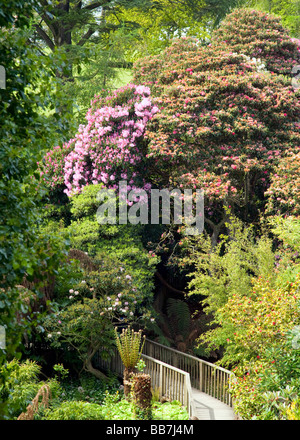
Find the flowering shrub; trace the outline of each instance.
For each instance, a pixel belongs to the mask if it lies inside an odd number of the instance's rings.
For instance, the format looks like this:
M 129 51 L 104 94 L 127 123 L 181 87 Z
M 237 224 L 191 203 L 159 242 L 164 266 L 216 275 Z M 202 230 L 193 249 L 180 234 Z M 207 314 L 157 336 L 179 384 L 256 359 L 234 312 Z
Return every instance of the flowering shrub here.
M 288 149 L 296 150 L 300 140 L 298 127 L 295 123 L 300 117 L 299 99 L 291 84 L 291 80 L 277 75 L 271 75 L 261 69 L 261 65 L 243 53 L 229 52 L 216 46 L 201 47 L 196 39 L 182 38 L 154 59 L 145 58 L 136 63 L 134 81 L 149 86 L 155 103 L 161 109 L 147 124 L 145 138 L 149 142 L 148 157 L 154 160 L 158 176 L 162 176 L 162 181 L 177 186 L 204 188 L 206 198 L 205 202 L 206 218 L 212 225 L 219 222 L 224 216 L 223 208 L 224 202 L 232 207 L 235 213 L 253 220 L 264 203 L 264 193 L 268 186 L 269 174 Z M 244 33 L 243 21 L 235 35 Z
M 271 183 L 266 193 L 268 199 L 267 208 L 268 215 L 269 214 L 300 215 L 300 209 L 300 153 L 295 153 L 291 152 L 282 158 L 271 177 Z
M 205 335 L 205 339 L 212 344 L 223 345 L 225 352 L 222 362 L 227 363 L 239 362 L 258 358 L 263 356 L 267 346 L 281 344 L 283 337 L 287 331 L 292 329 L 300 320 L 298 305 L 300 298 L 299 288 L 300 284 L 299 274 L 296 282 L 286 287 L 271 288 L 268 281 L 262 278 L 253 281 L 253 289 L 250 295 L 244 296 L 237 293 L 232 295 L 228 300 L 228 302 L 216 312 L 215 319 L 221 326 L 209 331 Z
M 151 310 L 149 304 L 149 300 L 139 288 L 140 279 L 135 284 L 135 277 L 130 275 L 122 263 L 114 255 L 113 259 L 106 254 L 101 258 L 91 260 L 90 265 L 93 264 L 93 270 L 87 270 L 83 272 L 84 279 L 78 280 L 65 294 L 65 298 L 60 298 L 59 303 L 52 303 L 53 311 L 43 321 L 48 341 L 56 348 L 66 348 L 71 346 L 75 349 L 84 369 L 98 377 L 103 378 L 103 374 L 92 366 L 92 360 L 97 351 L 101 348 L 102 356 L 108 358 L 112 353 L 112 349 L 115 345 L 114 338 L 114 325 L 141 321 L 144 325 L 151 317 Z
M 87 124 L 80 126 L 74 138 L 61 147 L 57 146 L 45 156 L 43 163 L 40 167 L 42 177 L 48 186 L 53 187 L 64 184 L 66 194 L 70 196 L 81 191 L 84 186 L 91 184 L 103 183 L 106 188 L 116 188 L 115 181 L 122 179 L 128 180 L 130 185 L 146 185 L 144 178 L 144 167 L 145 145 L 143 141 L 143 136 L 147 122 L 159 110 L 151 103 L 149 87 L 129 84 L 106 97 L 96 96 L 92 102 L 86 116 Z
M 234 400 L 235 411 L 244 419 L 283 419 L 287 417 L 287 412 L 300 390 L 299 373 L 299 326 L 300 320 L 299 307 L 300 295 L 299 291 L 300 279 L 299 273 L 294 284 L 290 283 L 273 289 L 267 279 L 259 278 L 253 282 L 253 288 L 250 295 L 233 294 L 225 305 L 218 310 L 215 315 L 215 322 L 218 326 L 206 332 L 202 339 L 206 340 L 210 346 L 222 346 L 224 350 L 222 363 L 231 366 L 235 375 L 231 384 L 231 393 Z
M 68 142 L 63 144 L 62 146 L 56 146 L 51 150 L 46 153 L 41 162 L 38 162 L 38 167 L 40 175 L 40 179 L 44 184 L 47 187 L 51 189 L 64 189 L 64 171 L 65 159 L 68 154 L 72 151 L 73 147 L 72 143 Z
M 231 51 L 241 53 L 263 61 L 270 72 L 290 76 L 292 67 L 299 64 L 300 56 L 300 47 L 297 41 L 289 36 L 288 32 L 282 25 L 279 18 L 261 11 L 244 9 L 237 9 L 224 19 L 220 27 L 213 33 L 212 42 L 212 46 L 218 50 Z
M 299 326 L 295 326 L 291 331 L 286 331 L 279 344 L 267 344 L 263 355 L 251 360 L 250 362 L 241 364 L 234 370 L 235 376 L 232 381 L 231 392 L 234 398 L 236 410 L 242 418 L 249 419 L 258 419 L 262 420 L 273 419 L 294 419 L 299 420 L 298 396 L 300 389 L 299 373 L 300 361 Z

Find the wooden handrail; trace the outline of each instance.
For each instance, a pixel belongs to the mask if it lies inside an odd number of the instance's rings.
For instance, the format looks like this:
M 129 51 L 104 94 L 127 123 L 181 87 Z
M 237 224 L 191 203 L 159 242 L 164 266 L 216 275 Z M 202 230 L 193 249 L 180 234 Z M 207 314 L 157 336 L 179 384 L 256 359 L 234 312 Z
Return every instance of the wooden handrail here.
M 232 399 L 229 391 L 230 383 L 229 379 L 234 375 L 232 372 L 224 368 L 186 353 L 181 352 L 173 348 L 167 347 L 159 343 L 146 339 L 144 346 L 143 353 L 149 356 L 171 365 L 189 373 L 190 375 L 191 386 L 216 398 L 226 404 L 232 407 Z
M 141 355 L 146 365 L 144 372 L 151 376 L 152 387 L 158 386 L 160 398 L 164 397 L 171 400 L 179 400 L 187 409 L 191 418 L 195 413 L 195 407 L 190 380 L 190 375 L 186 372 L 170 365 L 148 356 L 144 354 Z
M 190 418 L 196 414 L 189 373 L 186 372 L 142 353 L 141 357 L 144 359 L 146 365 L 144 371 L 147 374 L 151 375 L 151 383 L 153 388 L 157 387 L 159 390 L 159 396 L 160 398 L 164 397 L 171 400 L 178 400 L 187 408 Z M 114 355 L 110 360 L 103 360 L 100 355 L 101 352 L 96 353 L 95 362 L 98 368 L 102 368 L 116 373 L 121 377 L 123 377 L 124 367 L 117 348 L 115 348 Z
M 205 393 L 213 397 L 230 406 L 233 406 L 229 388 L 230 384 L 229 380 L 234 374 L 224 368 L 193 356 L 150 340 L 146 339 L 143 349 L 142 357 L 146 365 L 144 372 L 150 375 L 153 388 L 158 387 L 160 398 L 163 396 L 172 400 L 178 400 L 187 408 L 190 418 L 196 414 L 194 401 L 192 387 Z M 109 360 L 103 360 L 98 352 L 95 359 L 97 367 L 113 371 L 121 377 L 123 376 L 124 368 L 122 360 L 116 347 L 113 357 Z

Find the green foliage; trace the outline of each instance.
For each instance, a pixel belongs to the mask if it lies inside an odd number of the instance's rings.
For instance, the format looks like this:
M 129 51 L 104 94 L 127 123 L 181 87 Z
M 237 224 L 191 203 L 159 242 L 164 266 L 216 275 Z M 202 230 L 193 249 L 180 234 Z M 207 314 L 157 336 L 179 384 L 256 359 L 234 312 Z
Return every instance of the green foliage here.
M 142 331 L 135 332 L 130 326 L 122 330 L 121 334 L 118 333 L 117 328 L 115 328 L 115 332 L 116 344 L 121 357 L 122 361 L 126 369 L 134 369 L 140 360 L 141 355 L 143 348 L 145 337 L 146 336 L 142 337 Z
M 161 186 L 200 188 L 204 190 L 205 229 L 210 233 L 215 245 L 226 219 L 223 206 L 230 206 L 236 216 L 246 222 L 257 222 L 266 202 L 265 193 L 268 186 L 268 179 L 281 157 L 291 150 L 295 151 L 299 141 L 299 131 L 295 122 L 299 109 L 298 91 L 292 87 L 290 73 L 293 65 L 298 63 L 297 43 L 293 42 L 286 31 L 278 27 L 276 20 L 254 13 L 249 25 L 247 19 L 251 13 L 236 11 L 224 21 L 212 39 L 210 45 L 204 46 L 195 38 L 180 38 L 158 55 L 138 60 L 135 64 L 133 81 L 149 85 L 155 104 L 161 109 L 147 124 L 148 157 L 154 160 L 153 180 Z M 265 48 L 264 58 L 275 63 L 277 67 L 272 74 L 263 67 L 258 55 L 250 52 L 255 45 Z M 252 48 L 251 41 L 259 22 L 263 30 Z M 236 32 L 232 31 L 231 16 L 234 20 Z M 274 100 L 275 94 L 279 99 L 280 110 Z M 279 55 L 273 55 L 279 44 Z M 288 76 L 276 75 L 275 70 Z M 247 37 L 237 40 L 245 33 Z
M 265 234 L 258 238 L 256 237 L 253 227 L 244 225 L 241 221 L 230 215 L 227 225 L 228 231 L 228 236 L 222 236 L 218 244 L 213 248 L 211 248 L 211 241 L 209 237 L 202 235 L 191 240 L 191 246 L 195 244 L 196 252 L 194 251 L 190 258 L 195 265 L 196 271 L 190 274 L 193 278 L 189 285 L 190 290 L 189 295 L 198 295 L 200 299 L 205 306 L 205 311 L 209 313 L 218 311 L 220 307 L 225 305 L 230 297 L 235 294 L 250 295 L 252 288 L 252 278 L 261 276 L 265 279 L 274 277 L 273 270 L 275 261 L 275 257 L 272 248 L 272 242 Z
M 245 419 L 264 420 L 284 420 L 289 419 L 299 420 L 297 395 L 298 397 L 300 384 L 299 377 L 300 360 L 299 351 L 299 329 L 296 325 L 292 330 L 285 333 L 280 345 L 275 346 L 267 343 L 262 357 L 257 360 L 253 360 L 249 363 L 243 364 L 235 370 L 235 378 L 232 384 L 231 391 L 236 403 L 235 407 L 240 416 Z
M 257 9 L 274 14 L 280 17 L 282 22 L 290 31 L 293 36 L 297 38 L 299 37 L 300 27 L 300 4 L 299 0 L 251 0 L 246 2 L 248 5 Z
M 14 286 L 21 285 L 25 277 L 30 281 L 37 278 L 44 279 L 48 270 L 50 277 L 64 252 L 53 237 L 40 235 L 38 209 L 43 193 L 42 189 L 37 189 L 33 175 L 36 168 L 36 163 L 43 149 L 49 147 L 55 136 L 53 127 L 50 120 L 40 113 L 43 103 L 44 92 L 39 89 L 39 79 L 46 76 L 44 66 L 38 63 L 37 52 L 28 46 L 28 31 L 29 21 L 32 16 L 34 2 L 5 1 L 0 7 L 0 41 L 1 63 L 6 68 L 6 88 L 0 90 L 0 209 L 1 213 L 0 228 L 0 325 L 5 326 L 7 338 L 6 350 L 0 350 L 0 365 L 13 357 L 19 358 L 21 354 L 23 332 L 28 336 L 30 326 L 38 325 L 35 317 L 20 297 L 20 291 Z M 21 326 L 17 322 L 17 314 L 27 314 L 27 324 L 23 316 Z M 6 374 L 3 369 L 0 380 L 0 387 L 5 386 Z M 1 418 L 5 413 L 5 404 L 0 402 Z M 39 300 L 40 293 L 37 288 L 35 292 Z
M 41 386 L 46 383 L 50 386 L 52 397 L 55 398 L 61 391 L 60 386 L 56 379 L 52 379 L 46 382 L 39 382 L 39 375 L 41 371 L 41 367 L 35 362 L 28 360 L 21 362 L 14 359 L 14 360 L 2 366 L 1 370 L 1 374 L 5 374 L 7 378 L 5 384 L 0 387 L 1 400 L 5 401 L 8 409 L 7 414 L 7 418 L 12 419 L 17 418 L 22 412 L 26 411 L 26 407 L 30 404 Z
M 222 363 L 232 365 L 237 362 L 242 363 L 258 357 L 263 357 L 267 347 L 281 347 L 282 343 L 282 337 L 299 322 L 299 314 L 298 303 L 300 298 L 297 290 L 299 283 L 299 277 L 293 285 L 282 286 L 273 288 L 268 281 L 261 278 L 255 281 L 250 295 L 245 296 L 241 294 L 232 294 L 225 305 L 216 312 L 216 317 L 217 327 L 207 332 L 203 337 L 211 343 L 223 347 L 224 353 L 222 359 Z
M 97 222 L 96 214 L 99 204 L 96 197 L 102 185 L 90 185 L 85 187 L 81 193 L 72 197 L 70 204 L 71 220 L 70 225 L 65 227 L 60 223 L 52 222 L 48 222 L 47 230 L 59 233 L 69 239 L 72 247 L 83 252 L 87 252 L 89 256 L 101 261 L 106 267 L 112 281 L 113 272 L 121 272 L 122 279 L 127 276 L 132 278 L 133 288 L 135 288 L 135 300 L 140 304 L 144 302 L 150 304 L 152 301 L 152 295 L 154 287 L 154 275 L 158 258 L 153 256 L 147 252 L 144 246 L 144 237 L 146 232 L 141 225 L 111 225 L 107 224 L 103 225 Z M 62 291 L 68 277 L 59 276 L 58 282 L 61 286 L 60 290 Z M 101 278 L 97 281 L 102 287 L 105 278 L 104 270 L 101 270 Z M 66 295 L 70 288 L 74 288 L 75 283 L 64 291 Z M 74 275 L 80 282 L 80 274 L 76 274 L 76 269 Z M 70 284 L 72 281 L 72 270 L 70 276 Z M 116 281 L 121 274 L 116 274 Z M 69 268 L 65 273 L 69 273 Z
M 285 412 L 287 420 L 300 420 L 300 401 L 299 396 L 292 401 L 292 402 L 289 408 L 287 408 L 286 413 Z
M 291 76 L 292 67 L 299 63 L 300 55 L 299 49 L 297 43 L 293 41 L 287 29 L 283 27 L 280 19 L 272 14 L 250 9 L 240 9 L 238 8 L 226 17 L 219 28 L 214 33 L 212 39 L 212 45 L 215 50 L 231 50 L 234 52 L 242 53 L 251 57 L 260 59 L 265 65 L 268 71 L 273 73 Z M 240 28 L 244 31 L 239 32 Z
M 187 340 L 191 329 L 191 316 L 188 304 L 181 300 L 177 299 L 169 298 L 167 302 L 167 314 L 171 328 L 172 328 L 172 333 L 175 340 L 177 335 L 181 335 L 184 341 Z
M 146 363 L 142 360 L 144 359 L 140 359 L 137 363 L 135 367 L 138 371 L 142 372 L 146 366 Z
M 43 323 L 48 339 L 53 347 L 57 349 L 61 347 L 66 350 L 71 347 L 75 350 L 85 370 L 93 372 L 91 365 L 91 360 L 100 347 L 104 347 L 102 355 L 108 357 L 114 345 L 113 340 L 113 331 L 110 319 L 109 312 L 105 313 L 105 304 L 103 300 L 84 298 L 74 302 L 60 310 L 47 316 Z M 94 374 L 102 375 L 96 369 Z
M 134 276 L 129 275 L 120 262 L 115 258 L 109 257 L 105 254 L 95 259 L 91 259 L 82 252 L 73 250 L 71 255 L 78 256 L 82 265 L 86 262 L 86 268 L 81 272 L 73 272 L 68 282 L 64 281 L 60 286 L 56 304 L 52 301 L 52 312 L 44 318 L 43 323 L 47 337 L 53 347 L 66 349 L 70 346 L 82 362 L 83 368 L 100 376 L 100 371 L 92 369 L 91 362 L 96 352 L 101 348 L 101 356 L 108 358 L 112 353 L 112 349 L 115 345 L 113 330 L 114 325 L 124 324 L 134 321 L 147 322 L 150 312 L 147 306 L 148 301 L 139 290 L 139 285 L 136 286 Z
M 275 216 L 270 222 L 272 229 L 274 233 L 279 239 L 283 241 L 286 247 L 291 249 L 291 251 L 298 252 L 300 249 L 299 245 L 300 239 L 300 222 L 299 217 L 293 216 L 285 217 Z
M 62 391 L 58 403 L 65 401 L 74 401 L 78 400 L 82 401 L 84 400 L 93 403 L 101 405 L 105 398 L 107 392 L 114 393 L 119 390 L 120 384 L 118 379 L 115 373 L 108 372 L 108 379 L 104 381 L 89 373 L 82 371 L 79 376 L 68 375 L 65 379 L 61 381 Z
M 102 406 L 102 410 L 105 420 L 133 420 L 135 419 L 133 402 L 125 399 L 121 397 L 118 392 L 114 394 L 108 394 Z M 152 420 L 188 420 L 189 417 L 186 408 L 182 406 L 180 402 L 176 401 L 163 403 L 158 402 L 154 402 L 152 406 Z
M 61 405 L 57 406 L 53 409 L 49 409 L 45 410 L 43 415 L 41 418 L 43 420 L 103 420 L 102 409 L 100 405 L 83 401 L 64 401 Z M 35 418 L 40 420 L 40 416 Z
M 290 151 L 281 160 L 271 176 L 271 182 L 269 187 L 266 192 L 267 201 L 266 212 L 267 215 L 299 215 L 299 208 L 300 194 L 299 190 L 300 178 L 299 172 L 300 168 L 300 154 Z

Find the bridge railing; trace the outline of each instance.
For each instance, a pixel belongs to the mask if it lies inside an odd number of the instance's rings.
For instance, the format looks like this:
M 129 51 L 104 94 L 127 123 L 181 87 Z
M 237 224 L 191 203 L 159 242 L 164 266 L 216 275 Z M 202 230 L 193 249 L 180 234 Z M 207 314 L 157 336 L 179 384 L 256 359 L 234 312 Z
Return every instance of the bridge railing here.
M 160 397 L 165 396 L 173 400 L 177 400 L 187 407 L 191 418 L 195 413 L 194 401 L 192 395 L 192 387 L 207 394 L 232 407 L 233 403 L 229 390 L 229 380 L 233 373 L 219 366 L 193 356 L 165 346 L 156 342 L 146 339 L 143 350 L 142 357 L 144 359 L 146 366 L 144 371 L 151 376 L 152 388 L 158 387 L 159 391 Z M 115 348 L 115 354 L 107 361 L 102 359 L 99 352 L 95 357 L 96 367 L 115 372 L 121 377 L 123 377 L 124 367 L 117 348 Z
M 144 373 L 149 374 L 151 378 L 151 385 L 153 389 L 158 389 L 159 393 L 159 398 L 163 397 L 163 396 L 171 400 L 178 400 L 181 404 L 187 408 L 190 418 L 196 414 L 189 373 L 153 358 L 152 358 L 142 353 L 142 358 L 146 365 L 144 369 Z M 103 360 L 100 355 L 99 351 L 94 360 L 97 367 L 117 373 L 121 377 L 123 377 L 124 367 L 117 348 L 114 354 L 109 360 Z
M 219 366 L 196 357 L 165 346 L 156 342 L 146 339 L 143 351 L 143 353 L 152 358 L 154 358 L 179 369 L 189 373 L 190 376 L 191 386 L 211 396 L 232 407 L 232 399 L 229 390 L 229 380 L 233 373 Z

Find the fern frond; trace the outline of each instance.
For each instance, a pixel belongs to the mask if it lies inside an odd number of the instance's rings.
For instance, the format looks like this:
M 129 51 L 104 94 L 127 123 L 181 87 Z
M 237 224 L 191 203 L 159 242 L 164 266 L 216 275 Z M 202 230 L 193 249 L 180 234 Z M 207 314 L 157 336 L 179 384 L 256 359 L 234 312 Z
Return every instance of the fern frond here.
M 167 302 L 167 314 L 174 333 L 179 334 L 186 337 L 190 329 L 191 321 L 190 311 L 187 303 L 179 299 L 169 298 Z

